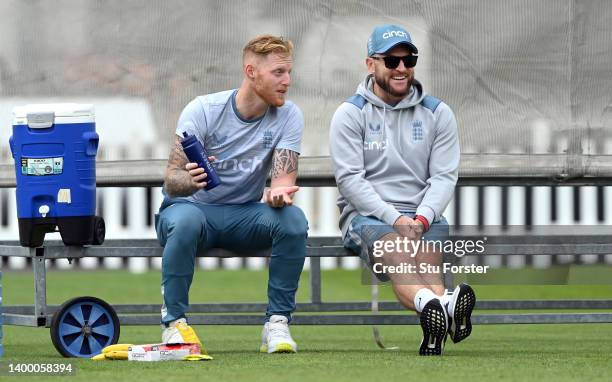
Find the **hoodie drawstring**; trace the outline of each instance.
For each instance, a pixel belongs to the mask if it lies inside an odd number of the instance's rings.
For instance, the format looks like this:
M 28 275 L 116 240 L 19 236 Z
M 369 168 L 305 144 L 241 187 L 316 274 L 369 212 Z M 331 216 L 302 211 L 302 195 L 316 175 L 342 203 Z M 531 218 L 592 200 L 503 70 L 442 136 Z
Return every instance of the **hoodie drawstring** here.
M 387 138 L 387 133 L 386 116 L 386 107 L 387 106 L 383 105 L 383 142 L 386 142 Z

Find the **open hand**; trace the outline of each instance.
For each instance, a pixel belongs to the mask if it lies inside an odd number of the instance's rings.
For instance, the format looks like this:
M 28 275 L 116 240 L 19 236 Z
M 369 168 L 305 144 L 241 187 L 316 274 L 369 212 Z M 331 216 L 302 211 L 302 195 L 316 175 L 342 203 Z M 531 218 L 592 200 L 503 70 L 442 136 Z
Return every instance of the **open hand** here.
M 269 189 L 265 199 L 266 203 L 272 207 L 278 208 L 293 204 L 293 195 L 299 190 L 299 186 L 284 186 L 282 187 L 277 187 Z

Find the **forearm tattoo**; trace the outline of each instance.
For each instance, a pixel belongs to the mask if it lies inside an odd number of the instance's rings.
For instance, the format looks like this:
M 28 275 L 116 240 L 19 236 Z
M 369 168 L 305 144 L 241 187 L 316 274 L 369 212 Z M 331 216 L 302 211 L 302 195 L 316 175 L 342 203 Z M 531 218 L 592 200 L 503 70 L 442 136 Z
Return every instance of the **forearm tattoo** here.
M 273 156 L 273 161 L 271 175 L 271 179 L 274 179 L 285 174 L 290 174 L 298 170 L 298 154 L 294 151 L 287 149 L 281 149 L 279 150 L 275 150 Z
M 185 168 L 185 165 L 189 162 L 183 150 L 179 140 L 177 139 L 171 151 L 169 158 L 164 181 L 164 187 L 167 193 L 172 197 L 179 196 L 188 196 L 193 194 L 197 189 L 194 185 L 191 177 Z

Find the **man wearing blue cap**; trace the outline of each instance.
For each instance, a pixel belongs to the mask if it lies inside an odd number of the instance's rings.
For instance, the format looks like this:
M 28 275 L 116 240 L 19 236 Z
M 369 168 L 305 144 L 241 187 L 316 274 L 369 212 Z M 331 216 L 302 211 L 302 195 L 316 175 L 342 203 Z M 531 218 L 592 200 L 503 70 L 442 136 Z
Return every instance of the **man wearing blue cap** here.
M 419 351 L 420 355 L 442 355 L 447 333 L 456 344 L 471 334 L 471 315 L 476 299 L 474 292 L 467 284 L 458 285 L 451 293 L 445 292 L 441 276 L 442 247 L 428 244 L 439 242 L 448 236 L 448 224 L 442 214 L 452 198 L 457 179 L 460 154 L 456 119 L 450 107 L 438 99 L 426 94 L 421 83 L 414 79 L 418 50 L 410 35 L 404 28 L 394 25 L 384 25 L 374 29 L 368 41 L 366 62 L 368 74 L 353 96 L 339 106 L 332 120 L 330 130 L 330 150 L 339 192 L 340 223 L 345 247 L 359 254 L 380 281 L 391 281 L 395 294 L 402 305 L 419 313 L 423 336 Z

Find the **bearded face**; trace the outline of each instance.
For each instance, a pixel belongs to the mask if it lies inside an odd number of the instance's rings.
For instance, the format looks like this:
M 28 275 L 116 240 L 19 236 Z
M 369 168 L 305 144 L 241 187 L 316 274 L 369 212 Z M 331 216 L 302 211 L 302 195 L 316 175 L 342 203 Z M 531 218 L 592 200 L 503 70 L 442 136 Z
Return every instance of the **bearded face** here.
M 400 45 L 389 51 L 380 57 L 368 57 L 366 61 L 369 71 L 373 76 L 375 82 L 374 91 L 381 99 L 389 104 L 396 104 L 409 94 L 412 85 L 414 80 L 414 67 L 410 68 L 406 67 L 403 61 L 399 60 L 398 66 L 392 69 L 387 68 L 382 57 L 389 56 L 403 57 L 411 54 L 408 48 Z
M 275 54 L 274 52 L 264 57 L 260 58 L 254 67 L 254 90 L 257 95 L 269 105 L 279 107 L 285 103 L 285 95 L 291 83 L 290 75 L 293 63 L 291 56 Z

